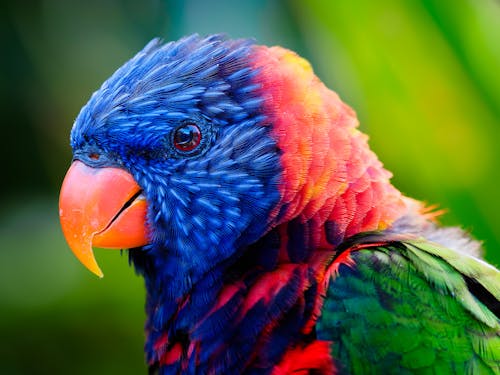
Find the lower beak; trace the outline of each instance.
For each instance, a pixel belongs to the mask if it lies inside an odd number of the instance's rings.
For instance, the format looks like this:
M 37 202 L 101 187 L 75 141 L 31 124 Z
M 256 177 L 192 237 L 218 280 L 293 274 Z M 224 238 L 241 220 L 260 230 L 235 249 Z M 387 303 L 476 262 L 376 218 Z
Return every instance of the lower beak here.
M 60 220 L 64 236 L 69 246 L 78 259 L 92 272 L 102 278 L 103 274 L 96 261 L 92 250 L 92 246 L 114 249 L 119 249 L 143 246 L 148 243 L 148 231 L 146 218 L 147 210 L 147 204 L 142 194 L 142 190 L 131 175 L 123 169 L 115 168 L 92 168 L 79 161 L 75 161 L 69 169 L 63 182 L 60 194 L 59 207 Z

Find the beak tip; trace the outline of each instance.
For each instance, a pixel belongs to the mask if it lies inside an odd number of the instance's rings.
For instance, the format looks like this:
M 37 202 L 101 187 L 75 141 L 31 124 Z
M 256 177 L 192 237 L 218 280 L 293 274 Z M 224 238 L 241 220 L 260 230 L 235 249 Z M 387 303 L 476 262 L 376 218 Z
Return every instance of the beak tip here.
M 79 259 L 81 262 L 87 269 L 100 278 L 103 278 L 104 275 L 102 271 L 96 261 L 91 247 L 90 250 L 89 254 L 85 257 L 80 257 L 80 259 Z M 78 253 L 77 258 L 79 254 Z
M 91 272 L 100 278 L 103 278 L 103 273 L 98 264 L 95 258 L 93 250 L 91 245 L 92 241 L 92 236 L 74 236 L 71 240 L 67 241 L 70 248 L 78 260 Z M 68 238 L 68 236 L 65 237 Z
M 101 279 L 105 276 L 104 275 L 103 272 L 99 269 L 95 270 L 91 270 L 93 273 Z

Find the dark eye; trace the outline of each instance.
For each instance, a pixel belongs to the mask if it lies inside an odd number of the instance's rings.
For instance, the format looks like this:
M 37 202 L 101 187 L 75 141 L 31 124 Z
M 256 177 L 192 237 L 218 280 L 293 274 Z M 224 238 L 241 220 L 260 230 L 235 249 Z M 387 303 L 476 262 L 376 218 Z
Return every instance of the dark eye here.
M 99 154 L 95 152 L 92 152 L 88 154 L 89 158 L 96 161 L 100 159 L 100 155 Z
M 189 152 L 195 149 L 201 142 L 202 136 L 200 128 L 196 124 L 192 123 L 186 123 L 176 129 L 174 133 L 173 138 L 174 147 L 178 150 L 182 152 Z

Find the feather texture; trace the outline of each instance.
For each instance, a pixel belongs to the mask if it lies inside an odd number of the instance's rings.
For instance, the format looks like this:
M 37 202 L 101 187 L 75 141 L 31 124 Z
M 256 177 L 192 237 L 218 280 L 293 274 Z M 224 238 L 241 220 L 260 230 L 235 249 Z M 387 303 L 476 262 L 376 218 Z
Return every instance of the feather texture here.
M 152 374 L 211 374 L 448 373 L 500 373 L 499 272 L 476 257 L 480 245 L 455 228 L 440 229 L 435 217 L 422 204 L 403 196 L 390 182 L 391 175 L 369 148 L 367 136 L 359 132 L 355 112 L 316 77 L 308 62 L 284 48 L 259 46 L 248 40 L 229 40 L 221 36 L 200 37 L 195 35 L 165 44 L 155 39 L 113 74 L 81 109 L 70 134 L 74 158 L 93 168 L 117 167 L 126 170 L 138 184 L 147 201 L 148 244 L 130 250 L 130 260 L 138 273 L 144 276 L 147 293 L 146 356 Z M 197 133 L 191 148 L 178 147 L 178 142 L 191 141 L 187 127 Z
M 336 343 L 333 350 L 340 373 L 405 373 L 436 372 L 441 374 L 454 373 L 498 373 L 500 369 L 500 359 L 497 348 L 500 342 L 500 319 L 489 308 L 488 303 L 469 289 L 466 281 L 471 275 L 493 295 L 498 292 L 497 286 L 500 282 L 500 272 L 481 261 L 468 255 L 456 253 L 422 239 L 394 237 L 382 234 L 358 235 L 342 252 L 348 252 L 351 262 L 347 263 L 339 256 L 332 260 L 331 266 L 337 270 L 332 272 L 324 307 L 324 313 L 318 323 L 319 337 L 331 337 Z

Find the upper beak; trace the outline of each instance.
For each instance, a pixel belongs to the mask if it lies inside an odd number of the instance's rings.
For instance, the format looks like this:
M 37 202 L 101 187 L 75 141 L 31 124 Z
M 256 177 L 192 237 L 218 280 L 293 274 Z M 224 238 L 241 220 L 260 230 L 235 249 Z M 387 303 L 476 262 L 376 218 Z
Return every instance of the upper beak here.
M 92 168 L 79 161 L 74 161 L 69 169 L 63 182 L 60 194 L 59 207 L 60 220 L 64 236 L 69 246 L 78 259 L 92 272 L 102 278 L 103 274 L 96 261 L 92 250 L 92 246 L 114 249 L 130 248 L 147 245 L 148 241 L 148 231 L 146 218 L 147 210 L 147 205 L 141 189 L 132 176 L 124 170 L 117 168 Z

